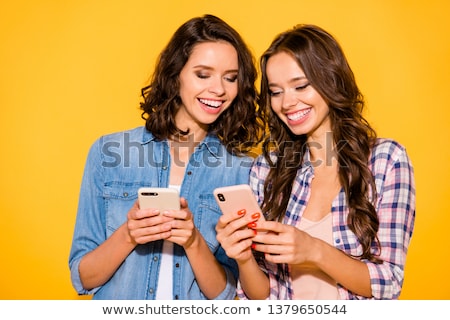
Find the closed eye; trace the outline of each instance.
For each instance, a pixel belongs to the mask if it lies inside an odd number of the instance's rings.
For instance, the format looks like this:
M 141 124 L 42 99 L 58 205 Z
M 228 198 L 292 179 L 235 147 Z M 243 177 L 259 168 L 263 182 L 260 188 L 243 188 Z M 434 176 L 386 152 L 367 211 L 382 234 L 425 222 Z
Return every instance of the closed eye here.
M 302 90 L 306 88 L 311 84 L 309 83 L 304 84 L 306 85 L 299 86 L 295 88 L 297 91 Z
M 210 76 L 209 74 L 197 73 L 197 77 L 201 79 L 206 79 L 210 77 Z
M 234 76 L 228 76 L 224 77 L 225 80 L 229 82 L 233 83 L 237 81 L 237 75 L 232 75 Z
M 273 91 L 269 90 L 269 96 L 274 97 L 279 95 L 283 92 L 281 91 Z

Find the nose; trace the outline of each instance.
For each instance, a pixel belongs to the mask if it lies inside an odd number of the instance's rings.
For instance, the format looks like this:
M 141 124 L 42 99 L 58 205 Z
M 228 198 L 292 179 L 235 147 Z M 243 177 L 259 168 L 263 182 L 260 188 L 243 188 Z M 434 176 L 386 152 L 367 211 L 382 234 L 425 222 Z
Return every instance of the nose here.
M 213 93 L 218 96 L 222 96 L 225 92 L 225 88 L 223 83 L 223 79 L 221 78 L 215 78 L 215 77 L 211 79 L 211 81 L 209 89 L 210 92 Z
M 298 99 L 295 93 L 290 90 L 288 90 L 284 92 L 282 102 L 282 107 L 284 108 L 288 108 L 297 105 L 298 101 Z

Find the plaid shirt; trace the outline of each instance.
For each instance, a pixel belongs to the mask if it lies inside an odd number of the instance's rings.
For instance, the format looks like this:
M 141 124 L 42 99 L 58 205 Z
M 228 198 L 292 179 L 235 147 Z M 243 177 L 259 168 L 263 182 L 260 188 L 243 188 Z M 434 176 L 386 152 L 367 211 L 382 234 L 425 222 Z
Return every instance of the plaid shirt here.
M 413 230 L 415 217 L 415 189 L 413 168 L 404 147 L 394 141 L 386 139 L 378 139 L 370 158 L 369 167 L 375 178 L 377 193 L 377 199 L 375 206 L 379 220 L 378 236 L 381 246 L 381 254 L 382 264 L 376 264 L 366 260 L 362 260 L 367 266 L 370 274 L 372 294 L 372 299 L 397 299 L 400 294 L 404 277 L 404 269 L 406 256 Z M 348 254 L 357 256 L 362 253 L 362 248 L 356 236 L 347 225 L 347 219 L 349 210 L 343 188 L 333 201 L 331 210 L 333 229 L 332 227 L 333 244 L 336 248 Z M 294 182 L 284 221 L 285 224 L 297 226 L 306 207 L 311 190 L 310 187 L 314 174 L 313 166 L 311 165 L 309 152 L 306 152 L 303 165 L 299 169 Z M 270 282 L 270 295 L 267 299 L 277 299 L 282 300 L 293 299 L 293 288 L 287 264 L 275 264 L 262 260 L 258 262 L 263 271 L 268 274 Z M 264 194 L 264 182 L 270 167 L 262 156 L 255 160 L 250 177 L 250 184 L 261 205 Z M 341 299 L 368 299 L 351 292 L 338 284 L 338 290 Z M 238 283 L 238 295 L 240 299 L 248 299 Z M 375 246 L 371 251 L 376 252 Z

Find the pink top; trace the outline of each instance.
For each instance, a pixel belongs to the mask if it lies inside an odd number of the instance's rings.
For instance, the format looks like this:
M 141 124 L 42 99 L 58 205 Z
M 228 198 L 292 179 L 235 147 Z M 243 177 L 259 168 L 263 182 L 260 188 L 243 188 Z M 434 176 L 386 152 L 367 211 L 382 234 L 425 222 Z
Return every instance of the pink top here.
M 289 265 L 290 269 L 295 299 L 314 300 L 335 300 L 339 299 L 338 288 L 337 290 L 336 282 L 325 273 L 311 266 L 305 264 L 301 265 Z M 297 227 L 312 236 L 320 239 L 332 245 L 332 223 L 331 212 L 321 219 L 323 220 L 315 221 L 311 221 L 302 217 Z

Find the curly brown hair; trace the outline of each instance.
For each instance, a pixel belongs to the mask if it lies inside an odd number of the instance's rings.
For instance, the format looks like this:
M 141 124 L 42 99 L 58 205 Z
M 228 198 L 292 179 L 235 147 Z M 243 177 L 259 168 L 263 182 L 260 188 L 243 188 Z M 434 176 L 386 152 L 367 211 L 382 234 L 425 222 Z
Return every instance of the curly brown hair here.
M 257 107 L 258 96 L 255 84 L 257 72 L 253 55 L 237 31 L 218 17 L 211 15 L 206 15 L 190 19 L 178 28 L 158 58 L 155 70 L 149 85 L 142 89 L 142 95 L 144 100 L 141 104 L 142 116 L 146 121 L 146 127 L 156 138 L 161 140 L 174 135 L 185 135 L 189 133 L 180 130 L 175 123 L 175 116 L 182 103 L 179 94 L 180 85 L 179 80 L 180 73 L 190 56 L 195 46 L 200 43 L 209 42 L 225 41 L 231 44 L 237 51 L 239 68 L 237 77 L 238 89 L 238 94 L 228 109 L 213 123 L 209 126 L 208 131 L 217 135 L 229 152 L 236 154 L 242 154 L 250 152 L 262 139 L 264 133 L 265 123 L 263 110 Z
M 376 133 L 363 116 L 364 99 L 356 83 L 354 75 L 338 42 L 329 33 L 314 25 L 298 25 L 292 29 L 278 35 L 259 60 L 262 74 L 260 105 L 268 111 L 270 135 L 263 143 L 263 153 L 271 167 L 265 185 L 263 210 L 269 219 L 281 221 L 283 220 L 298 168 L 302 165 L 304 152 L 307 150 L 306 135 L 294 136 L 273 111 L 270 104 L 270 92 L 266 72 L 267 61 L 272 56 L 280 52 L 285 52 L 292 56 L 303 70 L 310 83 L 328 104 L 334 144 L 340 148 L 336 149 L 340 181 L 344 189 L 349 208 L 348 225 L 358 238 L 363 248 L 360 258 L 367 259 L 379 263 L 380 244 L 377 236 L 379 221 L 374 205 L 376 198 L 376 190 L 373 176 L 368 166 L 371 149 L 376 138 Z M 271 157 L 274 152 L 277 156 L 275 162 Z M 374 246 L 378 249 L 374 252 L 370 249 Z

